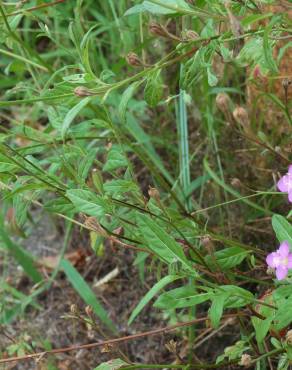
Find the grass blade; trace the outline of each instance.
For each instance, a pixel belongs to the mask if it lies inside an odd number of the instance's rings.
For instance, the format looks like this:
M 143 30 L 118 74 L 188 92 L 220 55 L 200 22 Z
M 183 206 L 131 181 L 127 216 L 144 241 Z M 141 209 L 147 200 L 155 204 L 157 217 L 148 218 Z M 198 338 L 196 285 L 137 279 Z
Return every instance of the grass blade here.
M 3 228 L 0 228 L 0 236 L 2 240 L 4 243 L 4 245 L 13 256 L 27 274 L 33 281 L 34 283 L 38 283 L 42 280 L 42 276 L 38 271 L 35 266 L 35 262 L 32 256 L 20 246 L 11 240 L 8 235 L 4 230 Z
M 168 275 L 163 278 L 154 285 L 140 301 L 133 311 L 132 312 L 130 317 L 128 321 L 128 325 L 130 325 L 150 300 L 162 289 L 167 285 L 172 282 L 176 280 L 181 278 L 181 276 L 175 275 Z
M 87 305 L 90 305 L 95 313 L 99 318 L 112 332 L 116 332 L 115 326 L 109 317 L 107 313 L 100 303 L 97 299 L 94 293 L 86 282 L 76 269 L 72 265 L 68 260 L 62 259 L 60 266 L 64 271 L 69 281 L 77 292 Z

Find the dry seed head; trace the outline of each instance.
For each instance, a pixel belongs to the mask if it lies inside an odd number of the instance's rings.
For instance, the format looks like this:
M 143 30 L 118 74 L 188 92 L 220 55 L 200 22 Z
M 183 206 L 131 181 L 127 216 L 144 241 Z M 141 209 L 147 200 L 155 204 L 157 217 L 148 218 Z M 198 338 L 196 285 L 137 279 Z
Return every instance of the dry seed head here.
M 239 20 L 234 15 L 231 10 L 231 5 L 229 0 L 224 2 L 227 11 L 231 30 L 234 36 L 237 37 L 241 36 L 243 33 L 242 27 Z
M 176 354 L 177 352 L 177 342 L 176 342 L 172 339 L 167 343 L 165 345 L 166 349 L 171 353 Z
M 160 201 L 160 196 L 159 192 L 156 188 L 152 187 L 149 186 L 148 193 L 150 198 L 152 198 L 156 200 L 156 201 Z
M 266 274 L 269 275 L 274 275 L 274 269 L 270 267 L 268 267 L 266 271 Z
M 245 128 L 249 126 L 250 124 L 250 123 L 247 110 L 245 108 L 238 106 L 238 108 L 237 106 L 233 112 L 233 116 L 236 122 L 240 124 L 241 126 Z
M 137 67 L 142 66 L 143 64 L 136 53 L 132 52 L 131 52 L 127 54 L 126 59 L 127 63 L 132 66 Z
M 251 366 L 252 362 L 251 356 L 247 354 L 243 354 L 239 363 L 240 366 L 246 367 L 246 368 Z
M 87 88 L 83 86 L 79 86 L 74 89 L 74 94 L 79 97 L 85 97 L 94 95 L 94 93 L 93 93 Z
M 91 317 L 93 313 L 93 309 L 92 306 L 88 305 L 87 307 L 86 305 L 85 312 L 87 315 L 87 316 Z
M 288 79 L 290 78 L 286 78 L 282 80 L 282 85 L 285 90 L 287 90 L 291 84 L 292 82 L 292 80 Z
M 114 348 L 114 346 L 110 344 L 105 344 L 105 345 L 101 347 L 101 353 L 108 353 L 112 352 L 112 351 Z
M 282 150 L 280 146 L 275 146 L 274 150 L 276 151 L 274 152 L 281 153 L 282 151 Z
M 236 188 L 240 188 L 241 186 L 241 181 L 237 178 L 232 178 L 231 181 L 231 185 Z
M 292 346 L 292 330 L 289 330 L 286 335 L 286 341 L 288 345 Z
M 77 314 L 78 313 L 78 309 L 76 304 L 72 304 L 70 307 L 70 312 L 73 314 Z

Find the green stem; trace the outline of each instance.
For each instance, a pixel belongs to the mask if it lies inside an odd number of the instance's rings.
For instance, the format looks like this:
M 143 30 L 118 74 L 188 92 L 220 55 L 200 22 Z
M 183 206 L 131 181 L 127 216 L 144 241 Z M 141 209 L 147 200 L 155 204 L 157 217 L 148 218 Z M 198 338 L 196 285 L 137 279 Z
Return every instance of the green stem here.
M 280 348 L 282 349 L 275 349 L 269 352 L 265 353 L 262 355 L 254 359 L 253 359 L 251 363 L 253 364 L 259 361 L 268 357 L 272 357 L 273 356 L 284 352 L 284 349 Z
M 47 68 L 41 65 L 26 58 L 8 51 L 4 50 L 5 49 L 0 49 L 0 53 L 11 57 L 19 60 L 36 67 L 43 70 L 47 72 L 48 70 Z
M 4 107 L 9 106 L 21 104 L 28 104 L 38 102 L 46 101 L 50 101 L 59 100 L 64 98 L 73 97 L 74 95 L 73 91 L 72 93 L 62 94 L 63 95 L 47 96 L 41 97 L 28 99 L 9 101 L 0 101 L 0 107 Z

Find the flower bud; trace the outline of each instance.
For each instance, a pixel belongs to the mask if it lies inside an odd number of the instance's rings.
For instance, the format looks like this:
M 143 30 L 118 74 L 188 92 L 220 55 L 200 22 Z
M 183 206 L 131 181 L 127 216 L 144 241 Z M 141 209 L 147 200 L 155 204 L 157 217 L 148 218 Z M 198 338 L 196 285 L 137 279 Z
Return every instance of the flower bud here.
M 197 40 L 199 38 L 199 34 L 196 32 L 192 30 L 188 30 L 185 32 L 185 36 L 187 40 Z
M 219 110 L 223 113 L 226 118 L 230 115 L 230 111 L 231 101 L 229 97 L 226 93 L 219 93 L 216 97 L 216 104 Z
M 207 250 L 208 254 L 213 255 L 215 252 L 215 247 L 211 237 L 208 235 L 206 235 L 201 238 L 201 242 L 204 248 Z
M 137 67 L 141 66 L 143 65 L 142 61 L 141 61 L 136 53 L 131 52 L 127 54 L 126 59 L 127 63 L 132 66 Z
M 211 237 L 208 235 L 206 235 L 201 238 L 201 242 L 204 247 L 207 247 L 212 241 Z
M 233 112 L 233 116 L 236 122 L 240 124 L 243 128 L 245 128 L 249 127 L 250 123 L 247 111 L 245 108 L 238 106 Z
M 124 228 L 121 226 L 115 229 L 114 230 L 113 232 L 117 235 L 123 235 L 124 233 Z
M 251 366 L 252 362 L 251 356 L 247 354 L 243 354 L 241 357 L 241 361 L 240 359 L 239 365 L 247 368 Z
M 168 35 L 166 31 L 160 24 L 155 22 L 151 22 L 149 25 L 149 32 L 154 35 L 165 37 L 168 37 Z
M 74 94 L 79 97 L 85 97 L 94 95 L 94 93 L 92 92 L 87 88 L 83 86 L 79 86 L 74 89 Z
M 168 31 L 167 29 L 158 23 L 154 22 L 151 22 L 149 25 L 149 32 L 156 36 L 160 36 L 166 38 L 181 42 L 182 41 L 180 38 L 173 34 L 169 32 Z
M 254 69 L 252 73 L 253 77 L 255 80 L 260 79 L 264 78 L 263 77 L 262 73 L 261 72 L 260 66 L 257 64 Z

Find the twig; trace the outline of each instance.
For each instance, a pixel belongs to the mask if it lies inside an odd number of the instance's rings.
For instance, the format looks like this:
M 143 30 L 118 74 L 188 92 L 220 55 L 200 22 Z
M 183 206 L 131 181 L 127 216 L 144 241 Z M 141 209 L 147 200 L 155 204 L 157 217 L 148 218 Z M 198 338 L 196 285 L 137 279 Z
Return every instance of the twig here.
M 66 1 L 67 0 L 56 0 L 56 1 L 49 3 L 44 3 L 40 5 L 25 9 L 24 9 L 7 14 L 6 13 L 6 17 L 13 16 L 20 14 L 23 14 L 25 12 L 30 12 L 38 10 L 43 8 L 50 7 L 56 5 L 57 5 Z
M 174 325 L 152 330 L 140 333 L 122 337 L 99 342 L 91 343 L 80 345 L 75 345 L 63 348 L 59 348 L 48 351 L 39 352 L 22 356 L 12 357 L 4 359 L 0 359 L 0 364 L 18 361 L 28 360 L 49 354 L 54 354 L 68 352 L 76 350 L 85 349 L 89 349 L 98 347 L 102 347 L 110 344 L 119 343 L 144 337 L 161 334 L 176 330 L 176 329 L 193 325 L 193 324 L 206 321 L 209 317 L 202 317 L 190 321 L 178 323 Z M 223 318 L 228 318 L 242 316 L 248 316 L 247 312 L 238 314 L 229 314 L 223 315 Z

